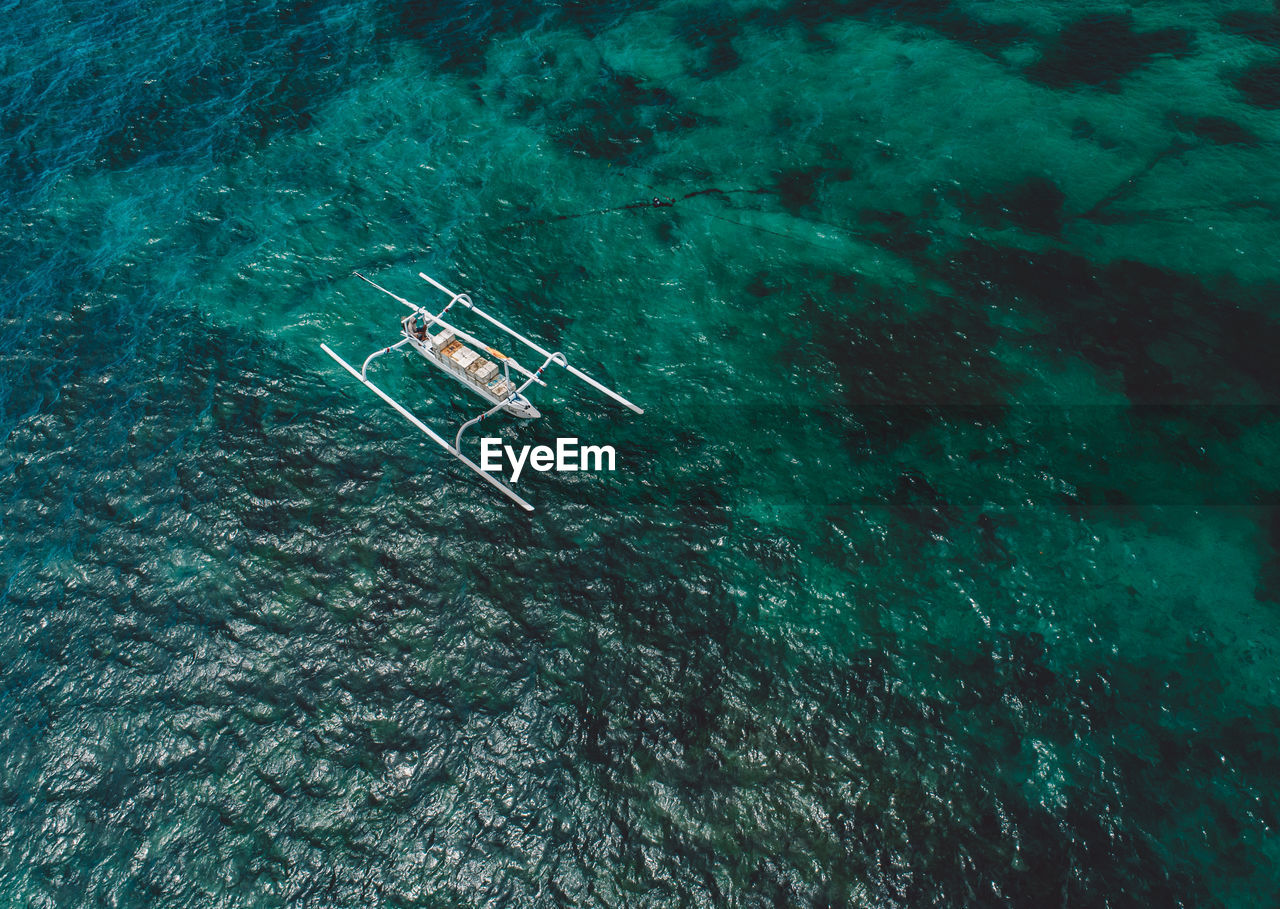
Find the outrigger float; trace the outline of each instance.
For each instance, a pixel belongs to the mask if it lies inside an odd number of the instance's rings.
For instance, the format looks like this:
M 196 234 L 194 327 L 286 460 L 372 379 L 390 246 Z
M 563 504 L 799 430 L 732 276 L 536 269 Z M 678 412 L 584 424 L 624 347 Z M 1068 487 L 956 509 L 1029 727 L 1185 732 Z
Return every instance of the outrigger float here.
M 348 372 L 417 428 L 487 482 L 527 511 L 534 507 L 508 486 L 478 466 L 461 451 L 462 434 L 469 428 L 501 410 L 522 419 L 535 419 L 542 415 L 523 393 L 532 384 L 547 386 L 541 374 L 553 363 L 638 414 L 644 413 L 642 409 L 570 364 L 560 351 L 550 352 L 477 307 L 465 293 L 455 293 L 424 273 L 418 273 L 420 277 L 450 297 L 448 304 L 436 315 L 356 272 L 356 276 L 414 311 L 400 322 L 402 340 L 370 353 L 358 371 L 323 342 L 320 347 Z M 452 444 L 366 378 L 368 368 L 376 357 L 409 345 L 429 362 L 491 405 L 487 410 L 461 425 Z M 455 305 L 459 303 L 544 358 L 543 365 L 532 371 L 442 318 Z M 511 375 L 512 370 L 525 378 L 519 386 Z M 487 359 L 469 344 L 492 356 L 494 360 Z

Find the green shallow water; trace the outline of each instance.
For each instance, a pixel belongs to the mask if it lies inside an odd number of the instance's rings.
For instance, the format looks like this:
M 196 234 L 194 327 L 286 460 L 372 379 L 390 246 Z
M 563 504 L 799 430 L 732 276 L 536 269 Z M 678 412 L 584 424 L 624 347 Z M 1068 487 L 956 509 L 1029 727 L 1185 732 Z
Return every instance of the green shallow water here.
M 0 336 L 0 894 L 12 905 L 461 905 L 1256 906 L 1275 901 L 1280 535 L 1277 495 L 1276 149 L 1275 13 L 1266 7 L 1182 3 L 1134 9 L 1057 3 L 450 5 L 289 3 L 177 4 L 10 4 L 4 30 Z M 399 309 L 350 275 L 356 269 L 425 303 L 424 269 L 645 406 L 637 417 L 560 381 L 533 397 L 547 419 L 498 425 L 513 445 L 573 436 L 619 450 L 615 474 L 525 474 L 518 487 L 539 509 L 525 517 L 446 459 L 320 353 L 322 339 L 354 362 L 395 335 Z M 374 379 L 442 431 L 476 414 L 478 403 L 398 354 L 378 360 Z

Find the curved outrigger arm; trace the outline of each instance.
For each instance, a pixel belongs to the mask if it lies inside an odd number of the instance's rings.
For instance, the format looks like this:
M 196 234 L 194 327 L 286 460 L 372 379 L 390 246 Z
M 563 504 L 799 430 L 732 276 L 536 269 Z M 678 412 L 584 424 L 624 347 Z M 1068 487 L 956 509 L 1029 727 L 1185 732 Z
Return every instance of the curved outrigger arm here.
M 350 374 L 390 405 L 408 421 L 491 485 L 527 511 L 534 511 L 533 506 L 508 487 L 483 470 L 421 421 L 409 411 L 372 383 L 362 374 L 333 351 L 323 342 L 320 347 Z
M 515 339 L 541 355 L 550 359 L 555 359 L 555 355 L 477 307 L 465 294 L 456 294 L 424 273 L 419 272 L 420 277 L 451 297 L 450 305 L 460 301 L 472 311 Z M 572 374 L 611 398 L 639 414 L 643 414 L 644 410 L 567 362 L 562 354 L 556 361 Z
M 390 346 L 375 351 L 368 356 L 363 363 L 360 372 L 360 377 L 365 377 L 370 363 L 378 357 L 401 347 L 410 341 L 406 338 Z

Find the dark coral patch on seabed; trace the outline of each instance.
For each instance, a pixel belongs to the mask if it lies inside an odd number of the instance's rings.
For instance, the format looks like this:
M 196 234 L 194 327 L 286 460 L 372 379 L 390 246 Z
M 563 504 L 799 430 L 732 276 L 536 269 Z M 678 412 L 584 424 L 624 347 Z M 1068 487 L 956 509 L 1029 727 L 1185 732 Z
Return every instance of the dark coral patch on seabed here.
M 1263 141 L 1257 134 L 1229 118 L 1213 114 L 1196 116 L 1177 112 L 1170 112 L 1168 119 L 1171 125 L 1175 128 L 1215 144 L 1222 145 L 1257 146 Z
M 1053 88 L 1088 86 L 1117 90 L 1123 78 L 1160 55 L 1182 56 L 1190 52 L 1193 45 L 1192 32 L 1184 28 L 1168 28 L 1146 31 L 1135 30 L 1133 16 L 1129 13 L 1097 13 L 1083 16 L 1069 25 L 1048 42 L 1040 59 L 1025 70 L 1029 78 Z
M 548 123 L 557 144 L 567 151 L 615 163 L 629 163 L 645 157 L 652 151 L 652 144 L 657 134 L 690 129 L 702 122 L 701 118 L 681 109 L 675 96 L 665 89 L 646 85 L 638 77 L 601 65 L 598 77 L 585 98 L 559 99 L 551 103 L 546 112 Z
M 973 243 L 953 263 L 953 281 L 984 297 L 999 287 L 1012 299 L 1035 300 L 1054 327 L 1051 337 L 1071 338 L 1071 348 L 1105 370 L 1121 372 L 1134 403 L 1206 402 L 1220 400 L 1218 376 L 1242 374 L 1254 387 L 1236 390 L 1227 400 L 1243 404 L 1280 400 L 1280 374 L 1273 353 L 1280 344 L 1280 323 L 1226 292 L 1214 293 L 1198 278 L 1131 260 L 1100 265 L 1071 252 L 1054 250 L 1041 253 Z M 1187 338 L 1200 353 L 1197 361 L 1186 365 L 1178 377 L 1152 357 L 1151 348 L 1157 341 Z
M 1248 103 L 1256 107 L 1271 110 L 1280 109 L 1280 58 L 1256 63 L 1246 68 L 1235 78 L 1234 83 L 1239 92 Z
M 1254 10 L 1237 10 L 1224 13 L 1218 17 L 1224 30 L 1276 48 L 1280 48 L 1280 13 L 1263 12 Z
M 989 226 L 1000 226 L 1009 222 L 1037 234 L 1059 235 L 1063 226 L 1066 195 L 1056 183 L 1044 176 L 1033 176 L 1017 182 L 1005 189 L 987 193 L 977 200 L 974 210 Z
M 742 64 L 743 59 L 734 46 L 733 39 L 743 29 L 744 19 L 738 12 L 727 9 L 701 9 L 690 12 L 676 30 L 699 54 L 699 61 L 693 73 L 703 78 L 713 78 L 735 69 Z M 744 18 L 749 22 L 751 14 Z

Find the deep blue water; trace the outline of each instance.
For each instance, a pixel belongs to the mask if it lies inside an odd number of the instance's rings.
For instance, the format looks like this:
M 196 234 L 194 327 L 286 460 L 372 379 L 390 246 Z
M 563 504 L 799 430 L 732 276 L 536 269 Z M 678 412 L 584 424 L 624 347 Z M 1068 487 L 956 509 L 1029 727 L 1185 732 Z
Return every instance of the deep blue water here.
M 606 4 L 34 2 L 4 5 L 0 50 L 0 903 L 27 906 L 1268 906 L 1280 899 L 1280 470 L 1280 265 L 1280 16 L 1271 5 L 1228 2 L 1121 6 L 959 0 Z M 416 272 L 436 275 L 643 405 L 637 417 L 561 379 L 533 395 L 545 419 L 497 426 L 513 445 L 573 436 L 618 448 L 616 473 L 525 474 L 518 487 L 539 509 L 525 516 L 445 457 L 320 353 L 323 340 L 354 362 L 395 337 L 402 310 L 350 275 L 358 269 L 403 295 L 435 304 Z M 448 437 L 480 404 L 399 353 L 378 360 L 374 377 Z

